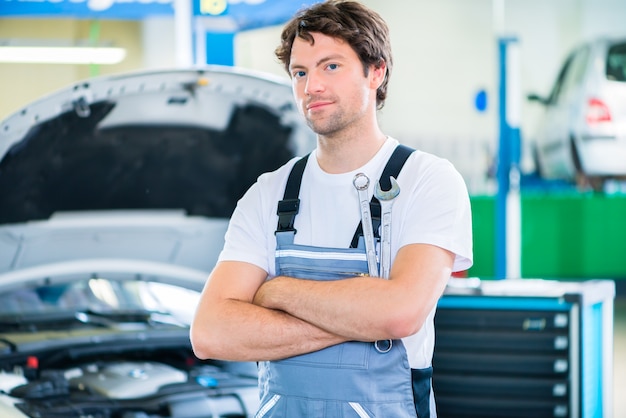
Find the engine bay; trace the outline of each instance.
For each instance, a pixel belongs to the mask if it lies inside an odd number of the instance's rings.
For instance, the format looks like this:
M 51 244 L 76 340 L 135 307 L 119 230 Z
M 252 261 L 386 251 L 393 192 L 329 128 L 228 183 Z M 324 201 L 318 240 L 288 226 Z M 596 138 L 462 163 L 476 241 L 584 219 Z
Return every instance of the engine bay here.
M 251 363 L 240 363 L 201 361 L 194 357 L 189 348 L 161 348 L 155 349 L 147 342 L 145 348 L 136 347 L 123 353 L 118 351 L 111 355 L 104 345 L 90 354 L 89 358 L 75 359 L 71 347 L 64 351 L 68 356 L 58 357 L 51 365 L 49 360 L 55 356 L 44 352 L 42 356 L 28 356 L 12 365 L 4 364 L 0 373 L 0 415 L 6 418 L 21 417 L 44 418 L 157 418 L 252 417 L 258 407 L 258 393 L 255 364 Z M 9 413 L 4 412 L 3 406 L 12 406 Z

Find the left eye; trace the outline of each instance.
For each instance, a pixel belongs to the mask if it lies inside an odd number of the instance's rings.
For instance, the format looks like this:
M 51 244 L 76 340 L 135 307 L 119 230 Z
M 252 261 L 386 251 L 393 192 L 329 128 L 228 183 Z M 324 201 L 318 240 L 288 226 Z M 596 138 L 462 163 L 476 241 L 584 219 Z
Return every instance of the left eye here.
M 328 67 L 329 69 L 333 70 L 338 68 L 338 65 L 336 64 L 329 64 Z

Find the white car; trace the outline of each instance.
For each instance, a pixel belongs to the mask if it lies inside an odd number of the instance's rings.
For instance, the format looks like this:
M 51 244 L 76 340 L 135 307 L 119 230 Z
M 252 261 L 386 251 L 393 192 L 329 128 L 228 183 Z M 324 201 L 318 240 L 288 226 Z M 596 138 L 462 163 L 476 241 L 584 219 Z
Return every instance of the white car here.
M 222 246 L 228 219 L 241 195 L 260 173 L 276 168 L 295 155 L 302 155 L 314 147 L 314 137 L 295 108 L 289 82 L 230 68 L 210 67 L 196 69 L 144 72 L 86 80 L 42 98 L 0 122 L 0 418 L 90 417 L 95 418 L 155 418 L 252 417 L 259 405 L 255 364 L 198 360 L 193 354 L 189 339 L 189 326 L 200 292 Z
M 531 137 L 536 165 L 540 175 L 548 179 L 564 179 L 574 181 L 581 187 L 602 190 L 607 179 L 626 179 L 626 39 L 615 39 L 601 38 L 584 43 L 569 54 L 548 97 L 543 98 L 535 94 L 528 95 L 528 99 L 543 104 L 544 111 L 536 131 Z

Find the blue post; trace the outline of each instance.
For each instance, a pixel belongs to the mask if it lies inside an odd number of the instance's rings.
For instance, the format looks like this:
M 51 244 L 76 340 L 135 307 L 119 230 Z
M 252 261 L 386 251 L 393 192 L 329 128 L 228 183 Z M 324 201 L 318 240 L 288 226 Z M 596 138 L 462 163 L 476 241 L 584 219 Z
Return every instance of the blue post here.
M 212 18 L 216 18 L 225 17 L 229 12 L 229 5 L 227 0 L 193 0 L 193 13 L 196 23 L 195 28 L 196 50 L 197 52 L 195 61 L 197 65 L 212 64 L 234 66 L 234 49 L 235 29 L 232 27 L 226 27 L 218 24 L 215 28 L 211 21 Z
M 516 38 L 500 38 L 498 42 L 499 64 L 499 139 L 497 173 L 498 189 L 496 199 L 496 209 L 495 244 L 496 258 L 495 275 L 498 280 L 514 276 L 519 278 L 520 270 L 521 212 L 519 198 L 519 180 L 520 176 L 519 167 L 520 158 L 519 101 L 520 100 L 518 62 L 513 60 L 519 56 L 512 53 L 517 51 L 518 46 Z
M 234 66 L 234 42 L 235 34 L 231 32 L 215 32 L 209 31 L 205 33 L 206 39 L 206 64 L 213 64 L 230 66 Z

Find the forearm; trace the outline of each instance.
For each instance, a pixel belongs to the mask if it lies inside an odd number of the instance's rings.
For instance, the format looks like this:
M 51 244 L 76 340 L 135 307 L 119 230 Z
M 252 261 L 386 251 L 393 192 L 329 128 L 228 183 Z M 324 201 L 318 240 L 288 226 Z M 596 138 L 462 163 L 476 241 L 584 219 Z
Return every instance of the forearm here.
M 419 244 L 412 244 L 401 249 L 392 267 L 389 280 L 370 277 L 360 277 L 331 281 L 318 281 L 298 279 L 286 277 L 278 277 L 263 284 L 256 293 L 254 303 L 266 307 L 283 311 L 334 334 L 341 335 L 349 340 L 370 341 L 382 339 L 394 339 L 406 337 L 419 331 L 441 295 L 450 276 L 454 254 L 434 246 Z
M 253 305 L 247 302 L 231 299 L 222 301 L 211 307 L 211 312 L 198 314 L 192 326 L 191 335 L 194 351 L 198 357 L 235 361 L 253 361 L 276 360 L 314 351 L 345 341 L 345 339 L 283 312 Z
M 272 285 L 272 291 L 264 294 L 259 294 L 260 298 L 255 298 L 255 302 L 269 308 L 287 312 L 291 315 L 321 328 L 332 334 L 341 335 L 349 340 L 372 341 L 379 339 L 395 338 L 388 325 L 392 316 L 391 307 L 395 304 L 391 295 L 389 282 L 381 279 L 361 277 L 334 281 L 318 281 L 297 279 L 286 277 L 277 277 Z M 386 301 L 382 300 L 374 295 L 386 295 Z

